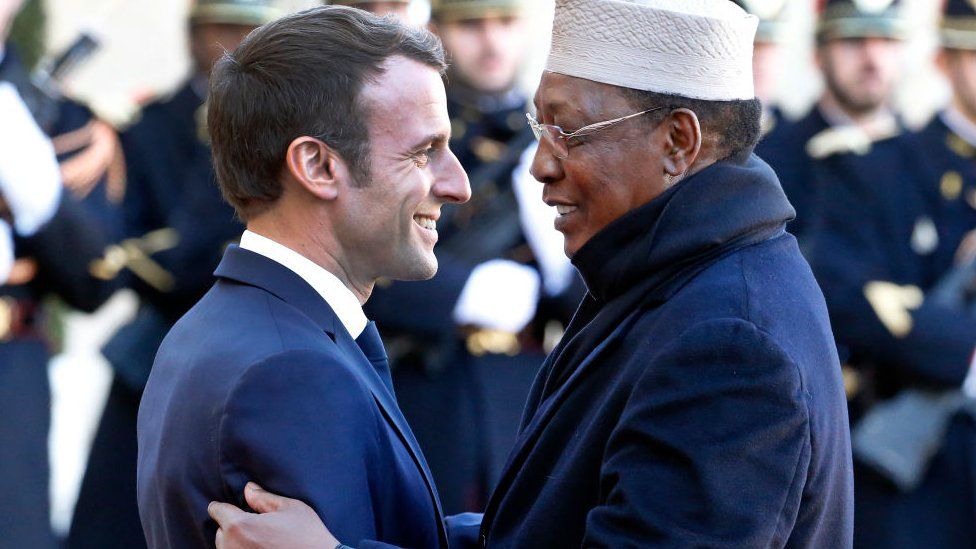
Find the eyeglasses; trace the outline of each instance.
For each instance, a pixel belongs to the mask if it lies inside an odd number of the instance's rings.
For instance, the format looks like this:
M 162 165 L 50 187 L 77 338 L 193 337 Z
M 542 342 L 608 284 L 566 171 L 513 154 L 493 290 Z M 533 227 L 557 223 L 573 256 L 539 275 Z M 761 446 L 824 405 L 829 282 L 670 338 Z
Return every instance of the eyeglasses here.
M 575 138 L 593 134 L 616 125 L 630 119 L 665 108 L 661 106 L 626 116 L 588 125 L 569 133 L 565 132 L 561 127 L 553 125 L 539 123 L 530 113 L 526 113 L 528 123 L 537 139 L 546 141 L 552 149 L 554 155 L 561 160 L 566 159 L 569 154 L 569 140 Z

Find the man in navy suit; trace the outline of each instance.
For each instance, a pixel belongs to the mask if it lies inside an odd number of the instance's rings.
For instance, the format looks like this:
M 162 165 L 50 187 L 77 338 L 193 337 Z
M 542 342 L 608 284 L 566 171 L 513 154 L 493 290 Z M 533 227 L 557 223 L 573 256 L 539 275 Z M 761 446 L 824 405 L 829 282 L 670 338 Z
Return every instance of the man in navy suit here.
M 448 537 L 433 481 L 419 446 L 397 407 L 385 353 L 377 331 L 361 310 L 378 278 L 426 280 L 436 273 L 437 261 L 433 253 L 441 205 L 466 201 L 470 194 L 466 176 L 448 146 L 450 127 L 442 78 L 445 66 L 442 49 L 433 35 L 351 8 L 323 7 L 286 17 L 252 32 L 239 48 L 216 63 L 211 77 L 208 121 L 220 190 L 247 225 L 239 246 L 230 246 L 216 272 L 217 283 L 170 331 L 159 350 L 139 411 L 138 501 L 149 547 L 212 547 L 218 526 L 207 517 L 207 504 L 216 498 L 243 504 L 245 483 L 254 480 L 278 492 L 308 501 L 322 519 L 343 525 L 335 533 L 349 541 L 373 540 L 411 547 L 446 547 Z

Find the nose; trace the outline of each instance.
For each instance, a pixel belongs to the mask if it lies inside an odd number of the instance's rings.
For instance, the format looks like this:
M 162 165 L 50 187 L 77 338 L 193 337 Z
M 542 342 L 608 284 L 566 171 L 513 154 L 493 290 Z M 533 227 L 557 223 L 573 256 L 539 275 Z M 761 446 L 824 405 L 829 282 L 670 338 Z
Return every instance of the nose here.
M 538 181 L 542 183 L 552 183 L 562 178 L 563 174 L 563 169 L 561 161 L 551 152 L 549 147 L 545 144 L 540 142 L 537 146 L 530 170 L 531 175 Z
M 431 190 L 432 194 L 443 201 L 458 204 L 467 202 L 471 196 L 471 190 L 468 176 L 452 151 L 448 150 L 443 166 L 437 175 Z

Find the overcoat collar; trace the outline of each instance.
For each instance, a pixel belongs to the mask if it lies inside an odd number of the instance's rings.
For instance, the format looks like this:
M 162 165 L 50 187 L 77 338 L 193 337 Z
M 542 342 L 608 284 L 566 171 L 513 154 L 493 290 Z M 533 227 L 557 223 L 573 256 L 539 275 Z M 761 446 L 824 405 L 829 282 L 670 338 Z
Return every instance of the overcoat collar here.
M 435 509 L 442 547 L 447 547 L 447 533 L 442 519 L 443 513 L 431 473 L 418 443 L 399 409 L 394 396 L 373 365 L 342 325 L 340 321 L 324 299 L 301 277 L 286 267 L 260 254 L 231 245 L 227 249 L 214 274 L 218 277 L 265 290 L 303 313 L 325 332 L 347 356 L 355 358 L 361 374 L 384 416 L 401 439 L 423 476 Z

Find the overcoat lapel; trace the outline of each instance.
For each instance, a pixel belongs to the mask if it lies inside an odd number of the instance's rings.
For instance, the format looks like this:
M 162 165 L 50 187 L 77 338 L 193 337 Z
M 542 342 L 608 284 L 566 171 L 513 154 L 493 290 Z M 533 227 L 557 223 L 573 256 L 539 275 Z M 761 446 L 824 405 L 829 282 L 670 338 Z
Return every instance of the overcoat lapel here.
M 613 329 L 574 366 L 570 364 L 560 368 L 561 359 L 571 360 L 573 341 L 568 342 L 564 348 L 555 350 L 541 371 L 546 377 L 560 376 L 566 379 L 553 390 L 543 389 L 541 400 L 530 421 L 524 426 L 513 449 L 499 482 L 491 496 L 483 518 L 482 532 L 486 534 L 500 503 L 505 497 L 523 464 L 529 457 L 543 431 L 559 408 L 578 386 L 592 368 L 598 366 L 598 360 L 605 350 L 629 331 L 633 323 L 643 311 L 638 308 L 632 308 L 620 321 L 615 323 Z M 591 322 L 574 336 L 591 338 L 594 334 L 584 333 Z M 614 308 L 605 309 L 594 318 L 595 322 L 604 312 L 613 317 Z M 545 379 L 540 378 L 536 383 L 545 383 Z

